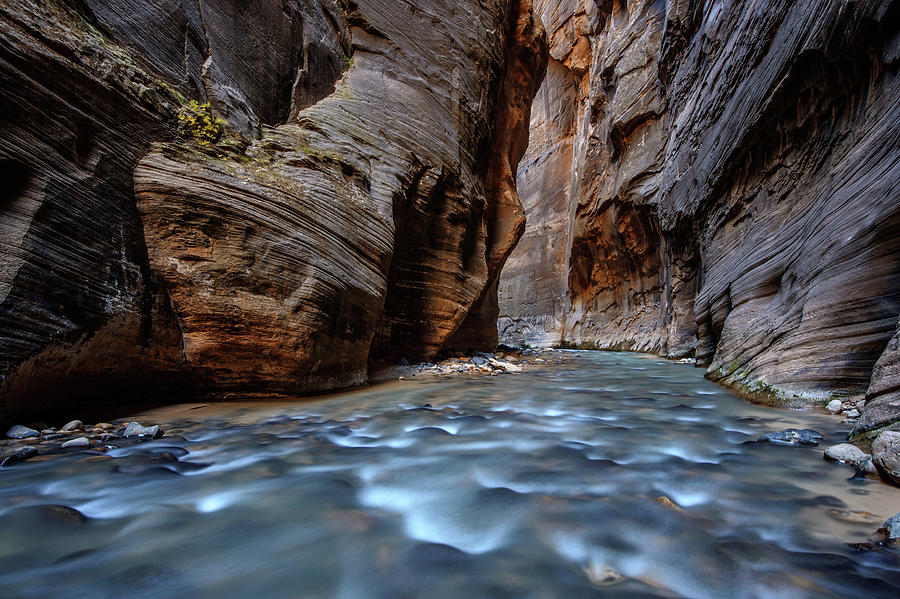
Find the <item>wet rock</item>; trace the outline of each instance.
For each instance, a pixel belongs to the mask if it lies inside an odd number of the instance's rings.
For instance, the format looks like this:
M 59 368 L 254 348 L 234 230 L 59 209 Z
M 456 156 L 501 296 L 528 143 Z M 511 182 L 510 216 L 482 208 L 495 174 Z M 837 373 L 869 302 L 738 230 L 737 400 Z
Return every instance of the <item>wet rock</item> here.
M 839 508 L 831 508 L 825 511 L 830 517 L 836 520 L 856 524 L 871 524 L 879 522 L 880 518 L 874 514 L 864 511 L 857 511 Z
M 683 509 L 679 506 L 667 496 L 660 496 L 656 498 L 655 497 L 654 501 L 664 506 L 677 511 L 683 511 Z
M 115 429 L 115 425 L 106 422 L 102 422 L 94 425 L 92 428 L 97 431 L 111 431 Z
M 28 427 L 20 425 L 14 425 L 7 431 L 6 436 L 13 439 L 38 438 L 42 435 L 38 431 Z
M 132 420 L 125 428 L 122 436 L 127 438 L 136 436 L 145 437 L 150 437 L 154 439 L 161 438 L 164 434 L 163 430 L 158 425 L 144 426 Z
M 900 544 L 900 512 L 884 522 L 876 533 L 882 537 L 883 542 L 891 544 Z
M 778 445 L 795 446 L 817 446 L 819 441 L 824 438 L 822 434 L 812 429 L 800 429 L 789 428 L 776 432 L 766 433 L 758 439 L 758 442 L 766 442 Z
M 885 431 L 880 434 L 872 445 L 872 454 L 874 464 L 882 478 L 895 484 L 900 485 L 900 432 L 890 431 Z
M 495 358 L 489 358 L 488 362 L 492 366 L 497 369 L 506 372 L 517 373 L 522 371 L 522 367 L 504 360 L 500 360 Z
M 625 577 L 609 565 L 604 565 L 592 563 L 583 568 L 584 573 L 593 585 L 602 587 L 615 585 L 624 581 Z
M 78 420 L 72 420 L 61 427 L 60 431 L 65 432 L 84 431 L 84 425 L 82 421 Z
M 32 509 L 44 519 L 53 523 L 71 527 L 80 527 L 88 522 L 88 518 L 78 510 L 64 505 L 46 505 L 44 506 L 38 506 Z
M 29 446 L 25 447 L 9 448 L 0 453 L 0 467 L 6 467 L 29 459 L 39 454 L 36 448 Z
M 826 409 L 833 414 L 837 414 L 841 412 L 843 408 L 842 402 L 838 399 L 834 399 L 827 404 Z
M 91 441 L 86 437 L 78 437 L 80 438 L 73 439 L 62 444 L 62 449 L 87 449 L 91 447 Z
M 872 456 L 866 453 L 859 448 L 849 443 L 837 444 L 826 449 L 823 456 L 826 460 L 850 465 L 856 469 L 858 473 L 869 474 L 875 474 L 876 470 L 872 461 Z
M 824 456 L 827 460 L 850 464 L 855 464 L 861 460 L 868 459 L 870 456 L 854 445 L 847 443 L 840 444 L 828 447 L 824 452 Z

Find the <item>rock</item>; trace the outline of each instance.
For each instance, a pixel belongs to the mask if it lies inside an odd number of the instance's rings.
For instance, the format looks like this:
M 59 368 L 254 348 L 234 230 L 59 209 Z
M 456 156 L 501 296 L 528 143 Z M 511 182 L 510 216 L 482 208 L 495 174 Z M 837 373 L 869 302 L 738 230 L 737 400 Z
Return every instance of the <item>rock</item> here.
M 849 443 L 840 444 L 828 447 L 824 452 L 825 459 L 854 465 L 859 462 L 871 457 L 859 448 Z
M 896 331 L 873 368 L 871 380 L 866 393 L 865 406 L 860 420 L 855 426 L 851 434 L 856 437 L 869 436 L 873 431 L 887 427 L 900 425 L 900 319 L 898 319 Z
M 790 428 L 777 432 L 771 432 L 763 435 L 757 440 L 760 442 L 766 442 L 779 445 L 800 446 L 817 446 L 819 441 L 824 438 L 822 434 L 812 429 L 797 429 Z
M 874 441 L 871 448 L 873 460 L 875 466 L 878 472 L 884 479 L 897 485 L 900 485 L 900 432 L 890 431 L 886 431 L 881 433 Z
M 36 430 L 20 425 L 14 425 L 7 431 L 6 436 L 13 439 L 39 438 L 42 434 Z
M 854 419 L 859 418 L 860 414 L 859 410 L 854 409 L 850 409 L 846 414 L 848 419 Z
M 64 449 L 86 449 L 92 447 L 89 439 L 85 437 L 79 437 L 66 442 L 60 446 Z
M 62 505 L 45 505 L 43 506 L 37 506 L 33 508 L 28 508 L 33 510 L 44 519 L 55 524 L 71 527 L 78 527 L 82 526 L 88 522 L 88 518 L 82 513 L 76 509 Z
M 96 424 L 92 427 L 94 430 L 103 432 L 106 431 L 111 431 L 115 429 L 115 425 L 110 423 L 102 422 Z
M 625 577 L 609 565 L 601 565 L 592 562 L 582 569 L 592 585 L 603 587 L 615 585 L 624 581 Z
M 852 466 L 859 472 L 866 474 L 875 474 L 876 470 L 872 461 L 872 456 L 854 445 L 847 443 L 837 444 L 826 449 L 823 457 L 827 460 L 847 464 Z
M 666 496 L 660 496 L 656 498 L 655 497 L 654 501 L 668 508 L 678 511 L 683 512 L 684 510 L 674 502 L 670 498 Z
M 0 453 L 0 467 L 6 467 L 26 460 L 38 455 L 38 451 L 35 447 L 25 446 L 26 447 L 9 448 Z
M 83 422 L 79 420 L 72 420 L 64 425 L 60 430 L 66 432 L 83 431 L 84 427 Z
M 870 512 L 849 510 L 838 508 L 831 508 L 825 511 L 832 518 L 839 521 L 857 524 L 866 524 L 877 523 L 880 518 Z
M 515 186 L 515 167 L 527 147 L 529 105 L 546 69 L 546 36 L 529 0 L 415 0 L 403 3 L 314 1 L 293 2 L 204 0 L 202 19 L 199 3 L 87 0 L 65 3 L 24 0 L 2 8 L 0 62 L 1 146 L 0 172 L 6 182 L 0 215 L 0 242 L 8 259 L 0 270 L 0 412 L 6 420 L 44 396 L 63 406 L 107 390 L 130 402 L 167 391 L 306 393 L 365 383 L 368 360 L 402 355 L 411 360 L 432 359 L 459 330 L 475 350 L 490 345 L 498 274 L 525 225 Z
M 511 363 L 507 361 L 503 360 L 499 360 L 495 358 L 491 358 L 487 361 L 490 365 L 502 371 L 512 373 L 517 373 L 522 371 L 522 367 Z
M 826 409 L 833 414 L 837 414 L 841 412 L 843 408 L 842 402 L 838 399 L 834 399 L 827 404 Z
M 532 110 L 532 141 L 517 173 L 519 192 L 528 217 L 525 234 L 503 270 L 499 287 L 501 340 L 543 339 L 586 347 L 641 350 L 678 358 L 693 354 L 713 379 L 769 402 L 813 407 L 825 393 L 867 394 L 867 403 L 856 431 L 868 432 L 900 421 L 900 268 L 899 204 L 894 192 L 900 182 L 894 143 L 900 112 L 900 73 L 883 69 L 897 64 L 895 19 L 886 1 L 870 0 L 851 4 L 806 0 L 789 3 L 767 0 L 734 3 L 541 0 L 534 2 L 550 38 L 551 63 Z
M 900 512 L 884 522 L 877 532 L 877 534 L 881 535 L 883 542 L 891 544 L 900 544 Z
M 158 425 L 146 426 L 148 427 L 143 426 L 137 422 L 131 421 L 125 428 L 122 436 L 127 438 L 135 436 L 144 437 L 150 437 L 154 439 L 161 438 L 164 434 L 163 430 Z

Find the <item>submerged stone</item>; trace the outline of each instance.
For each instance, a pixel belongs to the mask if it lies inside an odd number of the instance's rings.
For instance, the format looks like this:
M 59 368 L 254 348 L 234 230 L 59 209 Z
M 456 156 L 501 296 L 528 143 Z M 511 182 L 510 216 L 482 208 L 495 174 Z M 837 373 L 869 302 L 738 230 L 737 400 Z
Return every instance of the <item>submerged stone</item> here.
M 766 442 L 778 445 L 797 446 L 817 446 L 819 441 L 825 438 L 822 434 L 812 429 L 800 429 L 789 428 L 776 432 L 766 433 L 757 440 L 760 442 Z

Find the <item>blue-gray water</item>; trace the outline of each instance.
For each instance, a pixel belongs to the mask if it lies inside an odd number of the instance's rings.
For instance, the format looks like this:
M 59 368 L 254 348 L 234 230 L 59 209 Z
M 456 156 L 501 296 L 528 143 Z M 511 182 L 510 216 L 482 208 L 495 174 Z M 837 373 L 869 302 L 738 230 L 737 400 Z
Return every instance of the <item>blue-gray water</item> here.
M 0 470 L 0 594 L 4 597 L 217 597 L 455 598 L 702 597 L 900 597 L 900 563 L 889 555 L 853 551 L 846 543 L 865 541 L 883 519 L 900 510 L 900 490 L 874 481 L 852 480 L 849 468 L 823 462 L 822 448 L 843 440 L 848 426 L 825 414 L 791 412 L 750 405 L 702 378 L 702 370 L 641 355 L 599 352 L 568 353 L 568 365 L 496 377 L 423 377 L 314 401 L 165 410 L 141 417 L 145 424 L 168 413 L 167 432 L 185 439 L 162 439 L 108 452 L 80 452 Z M 741 444 L 766 432 L 791 426 L 816 428 L 826 436 L 818 449 Z M 51 504 L 75 507 L 89 518 L 86 523 L 58 522 L 35 506 Z M 654 500 L 666 495 L 680 510 Z

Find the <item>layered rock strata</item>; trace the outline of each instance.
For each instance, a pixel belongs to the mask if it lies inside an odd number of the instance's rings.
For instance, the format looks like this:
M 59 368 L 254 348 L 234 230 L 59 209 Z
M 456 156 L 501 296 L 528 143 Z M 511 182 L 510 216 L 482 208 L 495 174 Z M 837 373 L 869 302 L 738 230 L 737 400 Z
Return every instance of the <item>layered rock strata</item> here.
M 543 32 L 526 0 L 360 0 L 356 1 L 92 0 L 37 2 L 0 2 L 0 108 L 0 167 L 9 182 L 0 204 L 0 241 L 4 257 L 0 283 L 1 419 L 76 401 L 129 401 L 161 393 L 230 392 L 295 393 L 325 390 L 364 382 L 370 352 L 425 358 L 437 353 L 491 286 L 519 231 L 516 192 L 508 183 L 527 140 L 527 106 L 543 72 Z M 505 152 L 498 168 L 491 149 Z
M 537 2 L 551 40 L 552 63 L 562 76 L 547 78 L 533 113 L 534 138 L 518 175 L 527 215 L 536 214 L 501 281 L 501 327 L 509 341 L 547 340 L 579 346 L 644 350 L 672 357 L 695 356 L 713 378 L 760 399 L 800 405 L 869 394 L 858 430 L 876 430 L 899 420 L 895 336 L 900 303 L 900 121 L 898 62 L 900 58 L 900 5 L 889 0 L 711 3 L 672 1 Z M 560 229 L 564 221 L 568 230 L 565 252 L 548 252 L 547 231 Z M 533 280 L 551 283 L 531 296 L 521 294 Z M 576 96 L 575 116 L 568 117 L 568 98 Z M 541 161 L 551 164 L 552 183 L 545 169 L 532 168 Z M 531 297 L 523 311 L 516 306 L 517 297 Z M 566 273 L 564 292 L 557 276 Z

